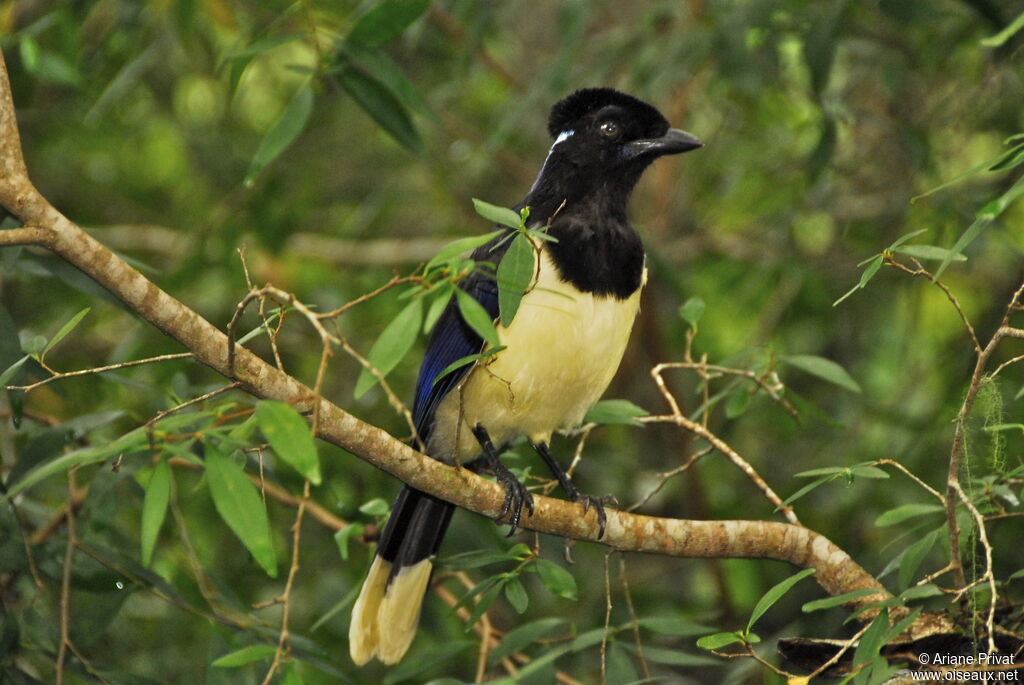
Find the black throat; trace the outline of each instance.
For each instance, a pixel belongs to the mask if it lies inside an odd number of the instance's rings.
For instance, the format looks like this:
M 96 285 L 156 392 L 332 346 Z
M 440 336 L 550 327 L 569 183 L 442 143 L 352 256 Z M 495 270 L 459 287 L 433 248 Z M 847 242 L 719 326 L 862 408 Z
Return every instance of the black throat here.
M 626 217 L 626 207 L 631 190 L 640 174 L 636 173 L 634 178 L 616 178 L 613 182 L 581 178 L 579 174 L 561 174 L 556 170 L 546 168 L 523 203 L 531 208 L 531 220 L 550 227 L 548 232 L 559 242 L 547 242 L 546 246 L 562 280 L 583 292 L 599 296 L 627 299 L 641 287 L 644 267 L 644 255 L 642 242 Z M 560 179 L 571 178 L 571 183 L 559 183 Z

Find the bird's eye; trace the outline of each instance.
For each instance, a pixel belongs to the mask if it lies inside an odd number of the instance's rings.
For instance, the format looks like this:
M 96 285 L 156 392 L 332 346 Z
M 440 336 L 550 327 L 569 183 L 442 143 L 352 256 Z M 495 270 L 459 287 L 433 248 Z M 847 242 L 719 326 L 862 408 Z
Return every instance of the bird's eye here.
M 606 121 L 600 124 L 599 129 L 602 135 L 609 138 L 619 137 L 620 129 L 619 125 L 613 121 Z

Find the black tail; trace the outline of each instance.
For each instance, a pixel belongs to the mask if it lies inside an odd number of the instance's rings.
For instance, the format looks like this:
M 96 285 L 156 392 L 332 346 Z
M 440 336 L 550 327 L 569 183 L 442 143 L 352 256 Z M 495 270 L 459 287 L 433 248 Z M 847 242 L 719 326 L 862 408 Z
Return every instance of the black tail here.
M 355 663 L 362 665 L 375 656 L 387 664 L 397 663 L 405 654 L 415 634 L 423 597 L 431 574 L 432 563 L 455 510 L 454 506 L 429 494 L 404 486 L 396 499 L 388 521 L 382 534 L 372 566 L 353 608 L 349 637 L 351 655 Z

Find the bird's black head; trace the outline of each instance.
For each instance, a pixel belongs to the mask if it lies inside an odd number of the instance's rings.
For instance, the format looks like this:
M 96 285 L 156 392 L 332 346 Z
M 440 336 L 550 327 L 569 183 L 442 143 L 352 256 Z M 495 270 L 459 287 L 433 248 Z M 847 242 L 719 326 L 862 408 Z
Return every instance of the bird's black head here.
M 684 152 L 701 147 L 703 143 L 691 134 L 670 127 L 664 116 L 654 107 L 634 97 L 609 88 L 586 88 L 574 92 L 554 105 L 549 118 L 548 129 L 554 141 L 545 165 L 526 202 L 535 206 L 566 200 L 571 203 L 589 196 L 600 196 L 625 209 L 626 200 L 645 168 L 657 157 Z

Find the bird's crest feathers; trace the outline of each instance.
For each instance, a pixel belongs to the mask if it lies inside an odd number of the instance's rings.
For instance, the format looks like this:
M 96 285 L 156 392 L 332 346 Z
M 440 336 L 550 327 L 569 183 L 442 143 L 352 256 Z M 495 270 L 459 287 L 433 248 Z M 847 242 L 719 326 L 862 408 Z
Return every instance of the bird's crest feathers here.
M 652 132 L 652 136 L 662 135 L 669 127 L 669 123 L 657 109 L 639 99 L 610 88 L 599 87 L 580 89 L 565 97 L 553 106 L 549 117 L 548 130 L 553 139 L 572 127 L 584 117 L 607 106 L 617 106 L 629 112 L 630 117 L 636 119 L 640 129 Z

